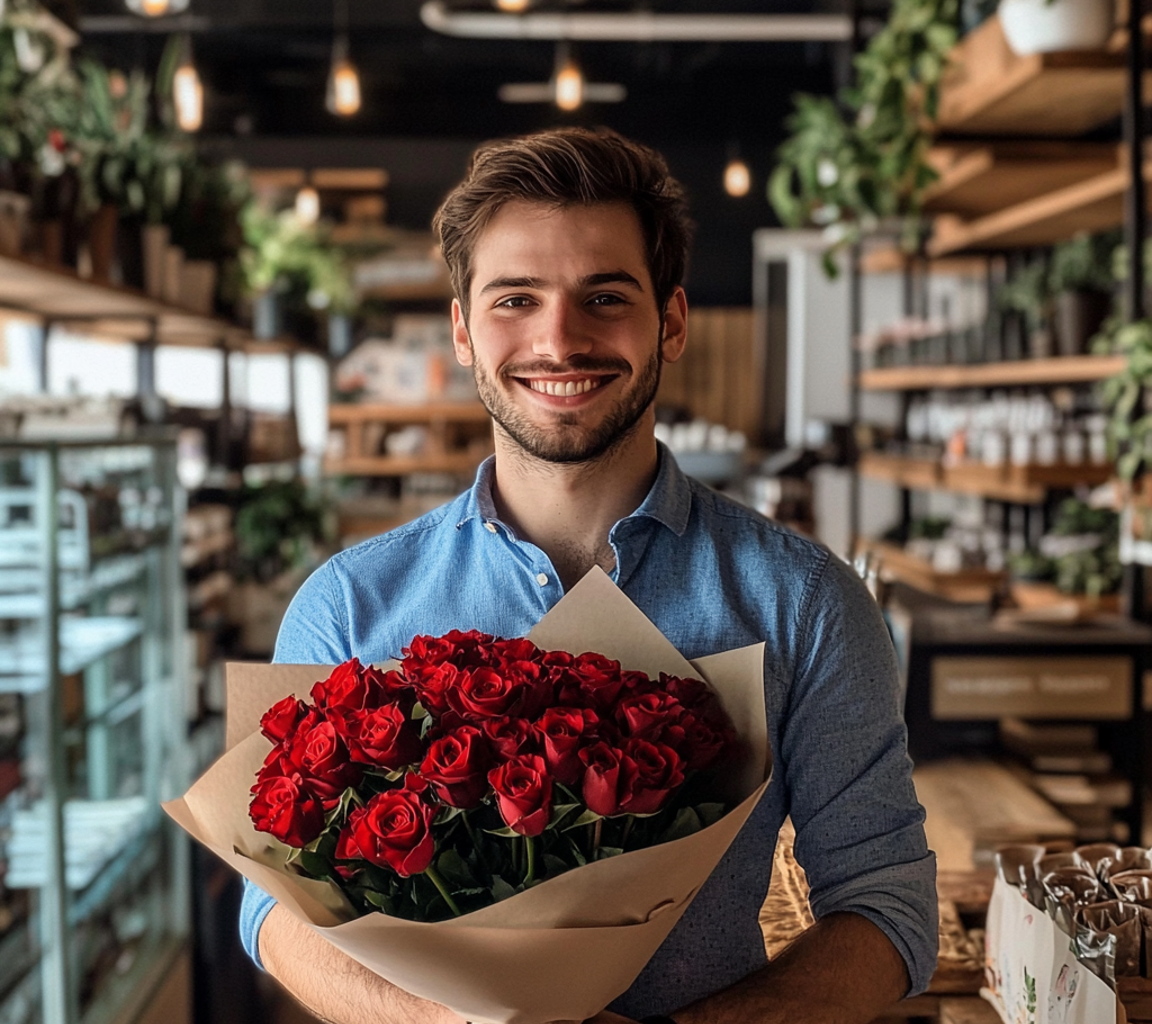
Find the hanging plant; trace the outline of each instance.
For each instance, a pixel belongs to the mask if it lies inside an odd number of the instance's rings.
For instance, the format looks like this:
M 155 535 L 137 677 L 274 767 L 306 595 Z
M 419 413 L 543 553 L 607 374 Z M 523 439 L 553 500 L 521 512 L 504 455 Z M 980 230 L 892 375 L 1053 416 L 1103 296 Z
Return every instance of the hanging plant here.
M 824 267 L 834 277 L 836 252 L 883 226 L 897 223 L 903 247 L 915 250 L 921 234 L 920 216 L 924 191 L 937 176 L 926 160 L 939 102 L 940 86 L 950 51 L 957 37 L 958 0 L 896 0 L 887 24 L 855 59 L 856 86 L 842 91 L 838 102 L 828 97 L 795 96 L 796 109 L 785 124 L 792 134 L 777 151 L 778 163 L 769 183 L 769 198 L 782 222 L 790 226 L 816 225 L 823 228 L 829 245 Z
M 1102 388 L 1102 400 L 1110 415 L 1108 433 L 1111 457 L 1115 460 L 1118 474 L 1122 480 L 1131 482 L 1148 462 L 1152 461 L 1152 413 L 1143 408 L 1142 398 L 1152 383 L 1152 320 L 1145 319 L 1130 323 L 1116 325 L 1110 337 L 1111 351 L 1126 356 L 1126 364 L 1120 372 L 1104 381 Z

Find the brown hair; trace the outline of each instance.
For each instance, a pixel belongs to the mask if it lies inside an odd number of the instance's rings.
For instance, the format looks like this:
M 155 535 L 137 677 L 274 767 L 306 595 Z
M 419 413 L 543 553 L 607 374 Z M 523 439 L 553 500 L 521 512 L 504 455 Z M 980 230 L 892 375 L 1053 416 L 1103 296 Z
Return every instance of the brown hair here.
M 684 191 L 658 152 L 607 129 L 563 128 L 486 144 L 474 152 L 465 178 L 444 200 L 433 221 L 449 271 L 453 288 L 467 318 L 474 249 L 478 238 L 497 211 L 507 202 L 519 200 L 557 206 L 623 203 L 631 207 L 639 217 L 658 309 L 662 310 L 685 274 L 692 227 Z

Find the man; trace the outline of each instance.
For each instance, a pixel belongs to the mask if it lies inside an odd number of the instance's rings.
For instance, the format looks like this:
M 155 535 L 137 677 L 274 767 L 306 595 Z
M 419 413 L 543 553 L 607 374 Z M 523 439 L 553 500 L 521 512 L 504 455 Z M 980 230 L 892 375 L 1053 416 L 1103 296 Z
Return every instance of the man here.
M 655 438 L 653 403 L 663 363 L 678 360 L 686 343 L 687 304 L 681 283 L 689 240 L 684 198 L 659 155 L 612 133 L 567 129 L 491 145 L 477 152 L 465 181 L 447 198 L 435 221 L 456 293 L 452 314 L 456 358 L 473 369 L 481 398 L 494 418 L 496 456 L 481 467 L 474 488 L 434 513 L 334 557 L 305 583 L 282 624 L 275 660 L 298 663 L 377 662 L 396 656 L 414 634 L 473 628 L 503 636 L 522 636 L 589 568 L 600 565 L 688 659 L 766 640 L 765 693 L 776 774 L 768 792 L 690 908 L 631 988 L 598 1021 L 670 1017 L 679 1024 L 864 1024 L 901 996 L 924 988 L 934 966 L 936 936 L 934 866 L 911 785 L 892 649 L 878 611 L 861 584 L 826 551 L 685 478 Z M 249 948 L 290 991 L 325 1018 L 345 1024 L 456 1023 L 447 1009 L 408 995 L 359 967 L 298 923 L 250 887 L 244 921 Z M 807 870 L 816 925 L 767 965 L 757 917 L 766 891 L 777 831 L 788 813 L 796 827 L 796 857 Z

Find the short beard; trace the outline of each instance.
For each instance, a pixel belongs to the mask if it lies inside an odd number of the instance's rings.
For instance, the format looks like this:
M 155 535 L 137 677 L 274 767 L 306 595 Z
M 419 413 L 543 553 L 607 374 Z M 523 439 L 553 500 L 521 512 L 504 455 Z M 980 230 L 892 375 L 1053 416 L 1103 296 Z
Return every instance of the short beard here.
M 480 399 L 494 420 L 525 454 L 551 464 L 575 464 L 591 462 L 609 454 L 633 434 L 639 422 L 655 398 L 661 380 L 663 328 L 652 358 L 641 369 L 629 391 L 598 425 L 588 431 L 578 427 L 577 417 L 561 414 L 550 427 L 541 427 L 519 412 L 504 396 L 493 379 L 488 376 L 472 349 L 475 380 Z M 577 370 L 599 368 L 582 362 L 578 356 L 569 361 L 570 367 Z M 511 387 L 521 387 L 518 383 L 512 382 Z

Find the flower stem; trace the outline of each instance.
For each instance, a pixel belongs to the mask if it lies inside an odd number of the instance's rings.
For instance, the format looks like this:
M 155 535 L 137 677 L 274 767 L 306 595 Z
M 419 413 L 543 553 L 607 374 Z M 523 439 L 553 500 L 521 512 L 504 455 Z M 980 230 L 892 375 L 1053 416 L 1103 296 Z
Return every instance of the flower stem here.
M 476 852 L 477 858 L 482 869 L 491 881 L 492 872 L 488 864 L 481 845 L 474 831 L 467 812 L 461 815 L 473 849 Z
M 626 849 L 626 845 L 633 825 L 636 819 L 631 814 L 626 817 L 622 838 L 620 842 L 621 849 Z
M 593 847 L 591 860 L 596 861 L 600 847 L 603 823 L 603 818 L 598 818 L 594 824 L 593 837 Z
M 434 867 L 430 864 L 425 872 L 429 878 L 437 888 L 449 908 L 456 917 L 462 916 L 462 914 L 452 897 L 444 881 Z
M 527 887 L 535 878 L 536 860 L 536 852 L 534 843 L 532 837 L 528 836 L 524 836 L 524 843 L 527 853 L 527 868 L 524 883 Z

